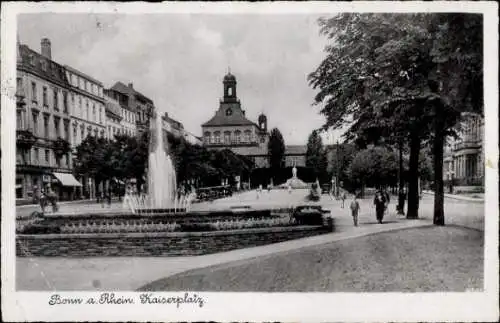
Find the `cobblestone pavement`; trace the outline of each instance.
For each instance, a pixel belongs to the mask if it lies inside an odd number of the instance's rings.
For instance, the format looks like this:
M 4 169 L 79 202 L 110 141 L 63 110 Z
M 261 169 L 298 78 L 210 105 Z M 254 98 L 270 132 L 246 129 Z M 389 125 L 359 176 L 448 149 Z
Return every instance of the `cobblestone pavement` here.
M 320 204 L 329 209 L 335 218 L 336 228 L 335 233 L 290 241 L 258 247 L 237 250 L 210 255 L 191 257 L 145 257 L 87 258 L 83 259 L 67 258 L 29 258 L 21 257 L 17 258 L 16 287 L 21 290 L 134 290 L 154 280 L 192 269 L 273 254 L 279 252 L 292 250 L 315 245 L 364 236 L 380 232 L 428 225 L 432 224 L 433 197 L 424 196 L 420 205 L 420 220 L 407 220 L 403 217 L 396 215 L 394 202 L 391 202 L 383 224 L 376 223 L 375 214 L 371 199 L 360 200 L 361 210 L 359 218 L 359 227 L 354 227 L 348 210 L 349 199 L 346 200 L 345 208 L 341 208 L 341 202 L 324 195 Z M 195 204 L 194 209 L 214 209 L 232 206 L 252 204 L 255 208 L 268 207 L 282 207 L 302 201 L 306 192 L 298 190 L 290 194 L 285 190 L 277 190 L 270 193 L 263 192 L 257 201 L 255 191 L 248 192 L 212 202 Z M 446 198 L 445 205 L 446 223 L 484 230 L 484 203 L 469 203 Z M 94 210 L 99 208 L 95 204 L 86 206 L 68 205 L 67 210 Z M 116 203 L 109 210 L 121 208 L 121 204 Z

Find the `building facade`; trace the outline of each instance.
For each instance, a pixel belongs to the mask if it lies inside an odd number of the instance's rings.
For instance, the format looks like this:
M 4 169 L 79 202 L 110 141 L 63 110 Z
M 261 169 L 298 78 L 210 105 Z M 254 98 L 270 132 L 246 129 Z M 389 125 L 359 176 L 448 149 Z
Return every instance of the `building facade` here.
M 138 135 L 145 131 L 148 131 L 150 126 L 150 121 L 154 114 L 156 109 L 152 100 L 134 89 L 132 82 L 127 85 L 121 82 L 117 82 L 111 87 L 109 92 L 112 93 L 114 98 L 119 101 L 120 105 L 122 106 L 128 117 L 124 119 L 128 122 L 135 121 L 135 130 Z M 130 113 L 135 113 L 135 118 L 130 117 Z
M 137 136 L 136 123 L 136 114 L 134 109 L 128 105 L 128 96 L 116 91 L 109 89 L 104 89 L 106 109 L 106 118 L 107 136 L 109 139 L 113 139 L 115 135 Z
M 210 149 L 230 149 L 235 153 L 250 158 L 254 163 L 256 168 L 269 167 L 268 143 L 269 139 L 268 124 L 267 117 L 263 114 L 259 115 L 257 123 L 252 122 L 246 117 L 240 101 L 237 96 L 237 84 L 236 77 L 229 72 L 223 79 L 223 98 L 220 99 L 219 108 L 211 119 L 202 125 L 203 145 Z M 292 165 L 301 166 L 305 166 L 305 146 L 287 146 L 285 149 L 285 164 L 288 166 Z
M 17 50 L 16 129 L 16 195 L 18 199 L 32 200 L 43 189 L 50 185 L 61 199 L 70 199 L 74 197 L 75 188 L 82 185 L 72 175 L 73 163 L 71 153 L 71 145 L 73 138 L 71 128 L 71 105 L 70 98 L 72 91 L 72 87 L 69 81 L 64 67 L 52 60 L 51 55 L 51 44 L 49 39 L 45 38 L 41 40 L 41 54 L 18 42 Z
M 485 169 L 484 162 L 484 118 L 477 114 L 467 113 L 463 115 L 463 120 L 457 130 L 459 133 L 459 139 L 455 140 L 450 140 L 445 149 L 444 157 L 443 174 L 445 180 L 453 180 L 454 185 L 463 186 L 484 186 L 484 173 Z

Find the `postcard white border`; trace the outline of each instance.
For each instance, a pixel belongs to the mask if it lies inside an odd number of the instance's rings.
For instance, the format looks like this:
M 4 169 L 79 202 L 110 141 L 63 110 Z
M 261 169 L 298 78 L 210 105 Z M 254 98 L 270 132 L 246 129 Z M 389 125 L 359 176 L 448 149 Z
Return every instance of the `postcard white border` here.
M 331 3 L 319 2 L 299 3 L 295 2 L 249 3 L 242 2 L 222 3 L 165 3 L 159 4 L 141 3 L 53 2 L 37 3 L 20 2 L 16 3 L 2 3 L 1 56 L 2 78 L 1 88 L 2 196 L 2 315 L 5 321 L 108 321 L 319 321 L 496 321 L 498 317 L 498 185 L 498 4 L 494 2 L 345 2 Z M 179 309 L 172 306 L 158 305 L 142 305 L 130 306 L 110 305 L 48 306 L 49 292 L 15 292 L 15 224 L 15 202 L 13 189 L 15 182 L 15 124 L 10 120 L 15 120 L 15 74 L 16 15 L 20 13 L 58 12 L 143 14 L 147 13 L 260 14 L 306 14 L 319 13 L 332 14 L 343 11 L 358 12 L 465 12 L 482 13 L 484 17 L 485 71 L 484 75 L 485 107 L 486 187 L 485 202 L 485 291 L 480 293 L 365 293 L 361 294 L 335 293 L 196 293 L 206 299 L 205 307 L 184 306 Z M 84 292 L 59 293 L 83 297 L 99 294 Z M 137 293 L 116 293 L 121 296 L 137 295 Z

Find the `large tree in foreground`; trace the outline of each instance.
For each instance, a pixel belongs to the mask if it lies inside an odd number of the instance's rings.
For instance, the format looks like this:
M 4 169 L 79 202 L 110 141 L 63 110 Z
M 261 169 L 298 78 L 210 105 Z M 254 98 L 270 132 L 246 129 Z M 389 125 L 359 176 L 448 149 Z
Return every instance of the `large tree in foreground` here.
M 408 218 L 418 218 L 418 194 L 419 158 L 422 145 L 430 139 L 434 147 L 433 156 L 436 185 L 434 220 L 435 224 L 444 224 L 442 184 L 442 154 L 444 138 L 451 134 L 463 111 L 482 111 L 482 17 L 474 14 L 362 14 L 346 13 L 327 19 L 320 20 L 321 31 L 333 41 L 326 49 L 327 57 L 309 77 L 310 84 L 319 91 L 315 98 L 315 103 L 324 105 L 321 111 L 326 117 L 325 128 L 340 128 L 349 124 L 348 134 L 355 138 L 398 138 L 400 147 L 406 142 L 410 149 L 409 174 Z
M 285 149 L 285 145 L 283 137 L 281 133 L 278 128 L 273 128 L 271 131 L 269 140 L 268 145 L 268 151 L 270 168 L 273 170 L 273 173 L 284 166 Z

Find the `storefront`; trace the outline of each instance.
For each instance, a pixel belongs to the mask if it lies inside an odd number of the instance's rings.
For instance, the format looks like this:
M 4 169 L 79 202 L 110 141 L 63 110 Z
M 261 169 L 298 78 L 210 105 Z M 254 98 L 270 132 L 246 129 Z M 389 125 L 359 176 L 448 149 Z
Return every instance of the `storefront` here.
M 82 187 L 82 184 L 70 173 L 64 173 L 54 172 L 52 180 L 52 187 L 58 196 L 60 200 L 74 200 L 77 195 L 77 189 Z

